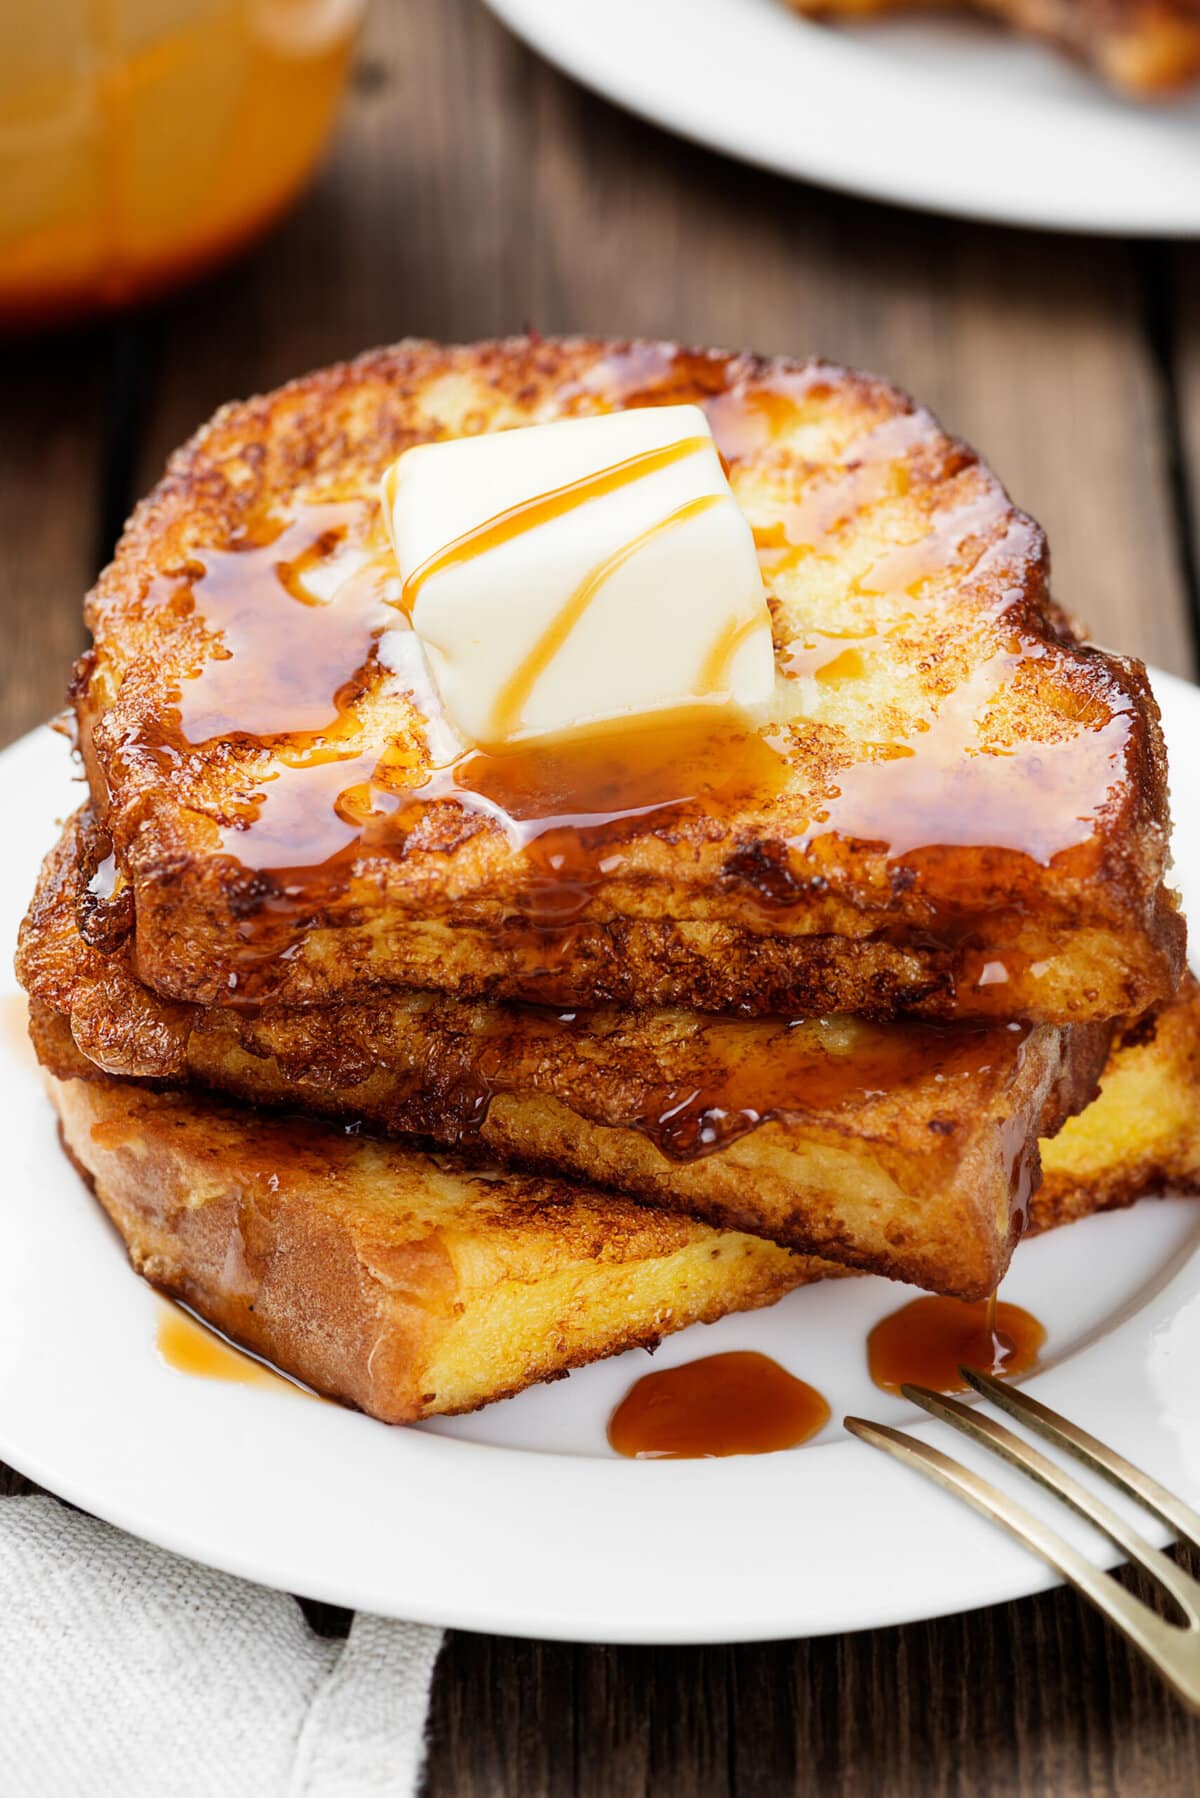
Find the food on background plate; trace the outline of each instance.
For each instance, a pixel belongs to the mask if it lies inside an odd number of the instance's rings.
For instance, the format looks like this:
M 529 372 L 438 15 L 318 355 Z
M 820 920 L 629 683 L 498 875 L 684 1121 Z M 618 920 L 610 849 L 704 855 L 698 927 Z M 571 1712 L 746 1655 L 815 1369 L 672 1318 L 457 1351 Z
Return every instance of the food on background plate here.
M 1144 100 L 1178 91 L 1200 79 L 1200 11 L 1192 0 L 938 0 L 958 10 L 973 9 L 1012 25 L 1016 30 L 1041 38 L 1094 68 L 1112 87 Z M 913 10 L 914 0 L 788 0 L 798 11 L 814 17 L 855 20 Z
M 639 344 L 529 339 L 455 349 L 410 342 L 225 410 L 173 461 L 87 602 L 95 640 L 71 689 L 91 798 L 49 857 L 22 933 L 18 965 L 68 1143 L 148 1276 L 285 1371 L 393 1420 L 465 1408 L 698 1319 L 754 1305 L 826 1272 L 874 1269 L 960 1299 L 994 1291 L 1022 1229 L 1196 1180 L 1195 989 L 1177 1000 L 1185 926 L 1167 886 L 1166 757 L 1143 668 L 1086 643 L 1048 597 L 1045 542 L 978 459 L 886 383 L 831 367 Z M 1055 1183 L 1037 1193 L 1040 1160 L 1075 1113 Z M 375 1384 L 359 1352 L 374 1330 L 381 1346 Z

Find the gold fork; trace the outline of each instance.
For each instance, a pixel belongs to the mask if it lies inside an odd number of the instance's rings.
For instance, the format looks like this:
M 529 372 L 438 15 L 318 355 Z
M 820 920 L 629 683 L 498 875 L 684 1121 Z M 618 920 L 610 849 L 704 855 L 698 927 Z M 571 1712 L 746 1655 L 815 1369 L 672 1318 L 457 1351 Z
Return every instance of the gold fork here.
M 1158 1615 L 1009 1495 L 937 1449 L 901 1431 L 857 1417 L 844 1418 L 848 1432 L 910 1466 L 961 1497 L 1047 1562 L 1098 1608 L 1145 1657 L 1186 1705 L 1200 1712 L 1200 1583 L 1153 1546 L 1101 1499 L 1019 1435 L 969 1405 L 919 1386 L 903 1385 L 904 1397 L 1028 1474 L 1093 1524 L 1157 1582 L 1176 1604 L 1186 1620 L 1180 1624 Z M 1126 1459 L 1026 1393 L 977 1370 L 962 1368 L 961 1374 L 978 1393 L 1133 1497 L 1177 1536 L 1200 1552 L 1200 1515 Z

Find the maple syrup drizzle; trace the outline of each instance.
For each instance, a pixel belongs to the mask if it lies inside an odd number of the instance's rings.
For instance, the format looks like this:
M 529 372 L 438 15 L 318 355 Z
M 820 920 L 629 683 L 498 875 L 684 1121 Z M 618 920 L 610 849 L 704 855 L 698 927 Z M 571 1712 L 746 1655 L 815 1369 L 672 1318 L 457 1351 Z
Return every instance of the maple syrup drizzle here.
M 376 749 L 342 754 L 333 749 L 298 761 L 278 764 L 253 790 L 252 797 L 237 824 L 222 831 L 222 845 L 250 872 L 271 876 L 298 899 L 309 888 L 314 901 L 332 898 L 349 876 L 352 855 L 362 846 L 365 827 L 372 817 L 381 760 Z
M 703 697 L 726 690 L 730 668 L 738 652 L 745 643 L 760 630 L 770 630 L 762 616 L 756 615 L 726 625 L 718 635 L 702 663 L 697 679 L 698 691 Z
M 818 1433 L 830 1419 L 830 1408 L 821 1394 L 768 1357 L 755 1352 L 738 1351 L 708 1357 L 646 1375 L 635 1383 L 613 1413 L 608 1426 L 608 1441 L 619 1454 L 636 1459 L 690 1459 L 766 1453 L 797 1447 Z
M 614 349 L 583 372 L 579 378 L 562 383 L 556 391 L 556 401 L 569 416 L 588 415 L 618 406 L 627 407 L 636 404 L 695 403 L 697 386 L 707 371 L 719 386 L 723 383 L 720 370 L 713 371 L 708 358 L 690 356 L 669 345 L 652 342 L 633 342 L 623 349 Z
M 916 602 L 931 579 L 965 581 L 987 552 L 988 542 L 1005 519 L 1007 503 L 999 489 L 991 488 L 973 500 L 935 518 L 929 530 L 916 541 L 886 551 L 850 582 L 850 592 L 875 599 L 902 598 Z M 920 620 L 917 611 L 901 610 L 867 628 L 832 631 L 810 627 L 781 649 L 780 671 L 789 678 L 811 677 L 820 685 L 834 685 L 866 676 L 872 656 L 888 649 L 889 639 Z M 812 509 L 799 526 L 794 511 L 787 522 L 761 528 L 755 533 L 761 560 L 768 571 L 777 573 L 806 555 L 823 553 L 837 531 L 829 529 L 829 515 L 844 508 L 824 495 L 825 517 Z M 851 480 L 861 483 L 862 469 L 851 472 Z M 962 554 L 967 543 L 975 546 L 973 554 Z M 803 535 L 803 523 L 809 525 L 809 536 Z
M 721 494 L 696 497 L 660 519 L 604 559 L 579 584 L 501 689 L 492 712 L 491 733 L 493 744 L 503 744 L 519 728 L 525 708 L 539 679 L 557 656 L 603 586 L 626 563 L 654 540 L 724 502 Z M 712 690 L 701 683 L 702 694 Z
M 776 376 L 771 382 L 737 381 L 700 400 L 721 455 L 730 463 L 756 458 L 766 453 L 803 422 L 807 408 L 829 396 L 831 371 L 817 364 L 807 369 Z
M 878 844 L 892 861 L 944 846 L 1015 851 L 1047 867 L 1059 855 L 1088 843 L 1095 836 L 1095 810 L 1121 777 L 1131 721 L 1126 711 L 1108 713 L 1056 742 L 1024 740 L 1008 734 L 1001 723 L 989 741 L 987 716 L 1014 677 L 1041 654 L 1041 646 L 1026 643 L 1019 649 L 998 651 L 944 699 L 914 738 L 888 746 L 888 752 L 842 769 L 806 832 L 792 841 L 796 850 L 827 834 Z
M 914 542 L 888 550 L 854 580 L 855 591 L 873 597 L 899 593 L 915 598 L 931 579 L 953 573 L 956 579 L 967 578 L 987 550 L 988 542 L 1006 514 L 1007 502 L 999 488 L 990 487 L 984 494 L 937 517 L 929 531 Z M 961 554 L 966 543 L 978 545 L 974 556 L 965 558 Z
M 910 1021 L 882 1024 L 846 1017 L 829 1020 L 709 1019 L 697 1028 L 681 1013 L 679 1034 L 672 1043 L 672 1081 L 659 1079 L 636 1026 L 617 1013 L 552 1013 L 524 1007 L 516 1023 L 505 1013 L 471 1042 L 470 1058 L 446 1073 L 445 1092 L 455 1110 L 454 1126 L 464 1141 L 482 1130 L 493 1097 L 527 1089 L 552 1068 L 561 1070 L 563 1100 L 588 1110 L 586 1074 L 590 1041 L 603 1041 L 607 1059 L 621 1059 L 629 1069 L 618 1100 L 594 1115 L 603 1125 L 639 1131 L 672 1161 L 690 1162 L 728 1147 L 732 1142 L 776 1118 L 835 1114 L 928 1080 L 945 1087 L 949 1104 L 953 1081 L 973 1079 L 989 1068 L 1020 1062 L 1029 1033 L 1028 1025 L 939 1025 Z M 1005 1148 L 1010 1179 L 1019 1187 L 1028 1134 L 1023 1127 Z
M 706 437 L 694 436 L 624 458 L 614 464 L 515 505 L 480 523 L 428 557 L 405 580 L 401 605 L 411 615 L 423 587 L 434 575 L 464 564 L 532 530 L 555 521 L 588 502 L 600 498 L 712 447 Z M 388 504 L 394 504 L 394 484 L 388 483 Z
M 899 1393 L 903 1384 L 920 1385 L 946 1394 L 970 1390 L 958 1369 L 964 1365 L 1000 1377 L 1012 1377 L 1034 1368 L 1046 1339 L 1045 1328 L 1030 1312 L 997 1298 L 994 1292 L 988 1300 L 969 1302 L 937 1295 L 917 1298 L 877 1323 L 867 1339 L 868 1366 L 872 1380 L 885 1391 Z
M 416 796 L 423 801 L 446 798 L 491 813 L 532 863 L 538 876 L 521 907 L 526 918 L 554 923 L 581 909 L 599 881 L 617 864 L 611 860 L 634 824 L 640 833 L 666 827 L 683 812 L 698 804 L 719 814 L 778 790 L 786 779 L 787 759 L 777 742 L 748 728 L 741 718 L 724 707 L 698 705 L 637 726 L 626 721 L 571 737 L 533 742 L 502 756 L 476 751 L 432 778 Z
M 814 678 L 821 684 L 829 685 L 862 678 L 867 670 L 863 650 L 853 647 L 845 650 L 815 669 Z
M 175 1371 L 196 1377 L 258 1387 L 303 1389 L 256 1358 L 233 1345 L 217 1332 L 177 1305 L 164 1302 L 160 1309 L 155 1345 L 162 1360 Z
M 755 526 L 754 537 L 767 576 L 798 565 L 807 557 L 828 553 L 847 524 L 860 511 L 890 497 L 902 497 L 909 491 L 910 477 L 906 456 L 920 441 L 929 425 L 920 413 L 907 413 L 882 422 L 851 444 L 844 461 L 816 471 L 793 502 L 784 506 L 770 524 Z
M 849 1110 L 929 1079 L 949 1087 L 956 1080 L 970 1081 L 1009 1056 L 1020 1057 L 1029 1026 L 992 1029 L 919 1023 L 873 1024 L 856 1018 L 831 1021 L 741 1020 L 729 1029 L 727 1060 L 697 1068 L 696 1080 L 653 1094 L 640 1115 L 629 1117 L 627 1125 L 650 1137 L 663 1154 L 677 1161 L 691 1160 L 728 1146 L 732 1141 L 774 1119 Z
M 721 708 L 700 706 L 640 728 L 622 726 L 518 747 L 502 756 L 475 750 L 414 780 L 403 768 L 390 769 L 372 750 L 344 758 L 333 752 L 279 767 L 259 786 L 238 825 L 223 832 L 223 845 L 245 868 L 271 877 L 283 889 L 281 917 L 293 901 L 321 904 L 344 890 L 358 853 L 399 853 L 438 828 L 435 815 L 445 806 L 495 819 L 534 865 L 521 902 L 524 920 L 554 927 L 581 913 L 604 872 L 611 845 L 635 822 L 641 830 L 661 826 L 697 800 L 721 809 L 777 789 L 785 778 L 786 758 L 772 743 Z
M 869 657 L 886 639 L 874 631 L 832 631 L 810 628 L 784 646 L 779 657 L 780 672 L 787 679 L 813 678 L 820 685 L 832 684 L 849 677 L 850 667 L 865 674 Z M 851 652 L 857 659 L 853 665 L 842 660 Z
M 195 746 L 230 734 L 263 739 L 312 735 L 335 728 L 339 717 L 338 691 L 367 663 L 381 625 L 373 591 L 365 593 L 354 576 L 330 600 L 320 601 L 305 585 L 305 577 L 330 558 L 364 511 L 359 503 L 308 505 L 287 521 L 270 518 L 232 549 L 199 551 L 192 558 L 197 570 L 181 588 L 173 582 L 167 603 L 189 602 L 220 646 L 174 694 L 183 740 Z
M 623 730 L 504 754 L 475 751 L 444 767 L 416 768 L 408 732 L 372 745 L 356 686 L 400 587 L 370 563 L 323 603 L 312 603 L 314 566 L 345 546 L 371 548 L 372 505 L 361 499 L 302 508 L 289 520 L 269 519 L 232 548 L 195 555 L 193 575 L 155 582 L 154 602 L 196 609 L 220 647 L 182 687 L 177 734 L 122 744 L 121 757 L 149 756 L 169 779 L 179 778 L 193 744 L 231 737 L 258 743 L 267 754 L 223 833 L 224 848 L 250 876 L 265 875 L 240 921 L 253 981 L 265 983 L 270 957 L 291 952 L 303 926 L 349 887 L 359 853 L 449 852 L 482 825 L 499 825 L 533 865 L 526 893 L 511 921 L 516 954 L 552 959 L 631 839 L 668 830 L 692 807 L 717 824 L 786 792 L 794 740 L 790 727 L 756 734 L 706 706 L 645 731 Z M 825 839 L 853 837 L 899 859 L 945 845 L 1012 850 L 1044 863 L 1092 837 L 1094 814 L 1121 768 L 1130 722 L 1123 711 L 1065 718 L 1061 741 L 1007 742 L 992 713 L 1009 684 L 1036 676 L 1043 643 L 1014 635 L 1011 642 L 895 740 L 866 745 L 860 760 L 830 772 L 807 820 L 792 811 L 777 858 L 730 858 L 727 874 L 770 906 L 793 904 L 822 873 Z M 731 461 L 764 455 L 827 397 L 835 376 L 818 368 L 756 385 L 739 364 L 638 346 L 608 359 L 563 397 L 564 409 L 700 399 L 721 451 Z M 819 469 L 759 547 L 761 557 L 820 554 L 859 506 L 908 487 L 907 456 L 930 428 L 917 412 L 868 423 L 832 469 Z M 1013 533 L 1033 529 L 1006 514 L 1004 534 L 988 531 L 1004 503 L 996 489 L 939 517 L 925 539 L 885 553 L 859 577 L 863 592 L 915 591 L 940 570 L 977 577 L 998 550 L 1025 553 Z M 814 648 L 784 647 L 784 672 L 814 675 L 818 693 L 860 678 L 876 648 L 875 632 L 828 639 L 811 630 Z M 530 528 L 540 506 L 582 504 L 584 482 L 492 520 L 460 543 L 454 554 L 480 554 L 490 532 Z M 589 480 L 635 479 L 627 463 Z M 541 948 L 514 934 L 534 927 Z M 428 579 L 435 558 L 412 578 Z

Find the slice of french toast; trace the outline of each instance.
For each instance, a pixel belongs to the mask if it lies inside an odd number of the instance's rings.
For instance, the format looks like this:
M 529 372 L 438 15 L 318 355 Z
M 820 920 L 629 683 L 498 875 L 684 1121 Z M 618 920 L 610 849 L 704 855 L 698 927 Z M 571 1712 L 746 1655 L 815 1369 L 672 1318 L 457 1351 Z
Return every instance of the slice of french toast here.
M 715 1231 L 595 1189 L 510 1173 L 468 1171 L 460 1162 L 320 1125 L 101 1074 L 76 1051 L 63 1021 L 44 1013 L 38 1042 L 68 1152 L 91 1181 L 141 1273 L 242 1344 L 316 1389 L 393 1423 L 470 1409 L 629 1346 L 648 1346 L 693 1322 L 763 1305 L 818 1276 L 846 1272 L 750 1236 Z M 1200 1190 L 1200 1011 L 1194 992 L 1115 1049 L 1098 1099 L 1072 1127 L 1071 1145 L 1046 1144 L 1048 1178 L 1031 1203 L 1030 1228 L 1040 1230 L 1159 1190 Z
M 467 1168 L 453 1159 L 355 1135 L 303 1118 L 269 1116 L 192 1093 L 167 1092 L 101 1075 L 78 1056 L 62 1023 L 36 1037 L 68 1153 L 92 1183 L 139 1272 L 236 1341 L 317 1390 L 393 1423 L 473 1409 L 632 1346 L 650 1347 L 686 1325 L 769 1303 L 801 1283 L 834 1270 L 754 1237 L 718 1232 L 605 1192 L 528 1175 Z
M 67 1019 L 77 1047 L 96 1065 L 114 1074 L 192 1083 L 233 1097 L 426 1140 L 633 1194 L 665 1208 L 937 1290 L 973 1298 L 993 1290 L 1008 1264 L 1038 1178 L 1037 1143 L 1092 1098 L 1113 1031 L 1106 1022 L 1075 1025 L 722 1017 L 679 1010 L 558 1012 L 408 991 L 326 1007 L 207 1008 L 163 1000 L 135 979 L 122 948 L 105 955 L 86 944 L 75 922 L 100 847 L 86 815 L 69 827 L 45 866 L 19 945 L 18 972 L 36 1003 Z
M 920 0 L 920 4 L 983 12 L 1029 34 L 1047 40 L 1091 66 L 1114 87 L 1141 99 L 1178 91 L 1200 78 L 1200 9 L 1195 0 Z M 797 10 L 810 16 L 859 19 L 913 10 L 916 0 L 789 0 Z
M 166 997 L 203 1003 L 338 1003 L 387 984 L 568 1005 L 608 1003 L 767 1011 L 1025 1018 L 1058 1022 L 1137 1015 L 1172 992 L 1183 961 L 1184 925 L 1163 880 L 1167 849 L 1165 765 L 1157 711 L 1140 665 L 1081 642 L 1049 599 L 1045 541 L 977 457 L 887 383 L 834 367 L 639 344 L 524 339 L 452 349 L 407 342 L 222 411 L 170 464 L 87 602 L 96 645 L 79 667 L 73 691 L 93 799 L 114 850 L 89 918 L 97 943 L 134 926 L 139 977 Z M 399 598 L 374 488 L 383 470 L 410 443 L 627 407 L 682 401 L 704 406 L 757 543 L 774 621 L 777 679 L 771 719 L 759 728 L 665 729 L 644 738 L 505 758 L 453 752 Z
M 1200 1176 L 1200 986 L 1189 972 L 1176 1000 L 1133 1026 L 1113 1044 L 1096 1100 L 1041 1147 L 1043 1181 L 1030 1207 L 1030 1230 L 1046 1228 L 1098 1210 L 1120 1208 L 1146 1192 L 1193 1191 Z

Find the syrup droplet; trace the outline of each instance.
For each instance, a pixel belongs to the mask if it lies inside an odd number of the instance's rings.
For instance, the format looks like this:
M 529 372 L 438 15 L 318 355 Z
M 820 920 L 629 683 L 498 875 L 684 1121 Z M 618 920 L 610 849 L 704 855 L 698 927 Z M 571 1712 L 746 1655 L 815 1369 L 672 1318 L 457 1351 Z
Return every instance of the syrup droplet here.
M 697 706 L 640 729 L 622 728 L 522 746 L 503 756 L 475 750 L 412 781 L 406 769 L 382 765 L 372 752 L 344 758 L 334 750 L 311 751 L 303 764 L 278 765 L 253 794 L 253 809 L 222 834 L 225 848 L 246 868 L 269 876 L 280 891 L 242 926 L 271 955 L 299 921 L 346 890 L 359 854 L 404 854 L 409 842 L 424 847 L 443 830 L 462 836 L 471 813 L 495 820 L 532 865 L 519 900 L 523 923 L 552 930 L 576 919 L 605 875 L 607 860 L 635 828 L 661 828 L 697 802 L 722 813 L 783 785 L 787 760 L 768 738 L 754 733 L 719 707 Z
M 6 1039 L 10 1048 L 21 1058 L 31 1057 L 33 1053 L 29 1035 L 29 1004 L 24 991 L 5 995 L 0 1002 L 0 1031 Z
M 868 1364 L 872 1380 L 885 1391 L 898 1393 L 904 1383 L 920 1385 L 945 1394 L 970 1390 L 959 1371 L 963 1365 L 1007 1379 L 1035 1368 L 1047 1333 L 1038 1319 L 1022 1308 L 993 1297 L 972 1303 L 944 1296 L 919 1297 L 881 1320 L 870 1333 L 867 1346 Z
M 167 603 L 190 603 L 217 645 L 213 653 L 175 695 L 182 737 L 193 746 L 232 734 L 263 740 L 280 736 L 299 737 L 332 729 L 339 717 L 338 691 L 368 661 L 382 622 L 378 567 L 350 564 L 341 590 L 322 598 L 318 584 L 351 527 L 363 519 L 363 507 L 356 502 L 305 506 L 289 519 L 268 518 L 254 533 L 231 548 L 198 551 L 190 580 Z
M 636 1382 L 615 1410 L 608 1426 L 609 1442 L 619 1454 L 638 1459 L 703 1458 L 765 1453 L 796 1447 L 814 1436 L 829 1420 L 831 1410 L 821 1394 L 768 1357 L 755 1352 L 741 1351 L 712 1356 L 650 1374 Z
M 277 1388 L 295 1384 L 263 1363 L 232 1345 L 216 1332 L 174 1304 L 164 1304 L 159 1315 L 156 1344 L 160 1357 L 173 1370 L 196 1377 L 254 1386 Z

